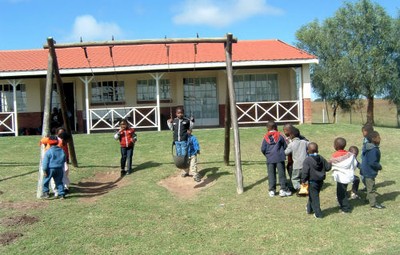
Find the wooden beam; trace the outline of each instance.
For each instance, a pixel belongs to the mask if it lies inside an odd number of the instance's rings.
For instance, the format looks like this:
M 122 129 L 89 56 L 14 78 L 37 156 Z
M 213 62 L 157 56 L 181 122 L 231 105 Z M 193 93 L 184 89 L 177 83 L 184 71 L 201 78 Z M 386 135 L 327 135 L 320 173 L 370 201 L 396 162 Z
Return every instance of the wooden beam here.
M 68 43 L 58 44 L 54 43 L 54 48 L 66 48 L 81 47 L 104 46 L 132 45 L 155 44 L 171 44 L 194 43 L 224 43 L 228 40 L 225 36 L 220 38 L 177 38 L 155 39 L 131 40 L 126 40 L 116 41 L 112 40 L 108 41 L 90 42 Z M 42 46 L 45 50 L 49 48 L 49 43 Z M 232 44 L 237 42 L 237 38 L 232 38 L 231 40 Z M 50 38 L 54 41 L 50 36 Z
M 53 64 L 54 72 L 56 80 L 57 88 L 59 95 L 63 120 L 65 130 L 70 136 L 68 144 L 69 152 L 72 164 L 74 167 L 78 167 L 78 164 L 74 147 L 74 143 L 69 119 L 67 115 L 67 109 L 63 87 L 63 83 L 60 75 L 59 68 L 57 60 L 56 52 L 54 46 L 54 41 L 51 37 L 47 39 L 47 40 L 49 47 L 49 51 L 53 59 Z
M 224 151 L 224 162 L 227 167 L 229 165 L 230 151 L 230 137 L 231 119 L 230 106 L 229 93 L 229 89 L 227 85 L 226 89 L 226 93 L 225 110 L 224 124 L 225 132 Z
M 243 193 L 243 179 L 241 161 L 240 140 L 238 123 L 237 119 L 237 115 L 235 94 L 233 82 L 233 78 L 232 55 L 232 42 L 233 38 L 232 34 L 227 34 L 227 40 L 225 46 L 226 62 L 227 78 L 228 82 L 229 98 L 230 105 L 231 121 L 234 135 L 235 159 L 236 173 L 237 191 L 238 195 Z
M 51 105 L 52 96 L 53 76 L 53 60 L 52 56 L 49 51 L 48 58 L 48 66 L 46 79 L 45 98 L 44 111 L 42 127 L 42 138 L 50 135 L 50 127 Z M 43 183 L 44 175 L 42 166 L 42 162 L 45 152 L 45 145 L 41 144 L 41 154 L 39 166 L 38 180 L 37 193 L 37 198 L 41 198 L 43 191 Z

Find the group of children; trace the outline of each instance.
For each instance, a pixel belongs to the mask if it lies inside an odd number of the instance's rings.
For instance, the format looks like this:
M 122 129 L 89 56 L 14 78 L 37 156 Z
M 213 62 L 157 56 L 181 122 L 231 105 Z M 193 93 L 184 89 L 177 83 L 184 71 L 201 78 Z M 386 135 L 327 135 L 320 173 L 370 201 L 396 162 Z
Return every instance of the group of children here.
M 283 127 L 283 134 L 279 133 L 276 122 L 271 121 L 267 123 L 267 132 L 262 140 L 261 151 L 266 158 L 268 178 L 269 196 L 273 198 L 276 194 L 276 173 L 277 171 L 280 185 L 279 196 L 283 197 L 291 196 L 293 192 L 299 193 L 301 186 L 307 186 L 308 202 L 306 206 L 306 213 L 313 214 L 317 218 L 323 217 L 320 205 L 319 194 L 321 190 L 326 176 L 326 172 L 332 170 L 332 175 L 337 184 L 336 187 L 336 195 L 341 213 L 349 213 L 351 210 L 347 189 L 349 184 L 352 184 L 351 195 L 352 199 L 358 198 L 357 194 L 360 181 L 360 178 L 354 175 L 356 168 L 360 169 L 361 178 L 366 188 L 368 202 L 372 208 L 381 209 L 385 207 L 376 201 L 375 177 L 382 168 L 380 164 L 380 152 L 379 148 L 380 140 L 379 132 L 374 131 L 372 125 L 364 125 L 362 131 L 364 138 L 362 148 L 362 160 L 361 165 L 357 160 L 359 149 L 355 146 L 350 146 L 348 151 L 345 149 L 347 144 L 345 138 L 339 137 L 334 140 L 334 147 L 335 151 L 328 161 L 318 153 L 318 144 L 314 142 L 309 142 L 305 137 L 301 135 L 299 130 L 292 125 L 288 124 Z M 289 184 L 287 185 L 285 167 L 285 160 L 287 163 L 287 171 L 289 175 Z

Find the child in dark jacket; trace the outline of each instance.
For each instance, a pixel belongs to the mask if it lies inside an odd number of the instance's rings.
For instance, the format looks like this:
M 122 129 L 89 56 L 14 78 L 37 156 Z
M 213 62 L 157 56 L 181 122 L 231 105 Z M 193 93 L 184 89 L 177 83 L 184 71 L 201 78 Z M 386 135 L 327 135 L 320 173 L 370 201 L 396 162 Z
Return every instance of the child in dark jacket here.
M 171 115 L 171 118 L 167 120 L 167 124 L 169 128 L 169 129 L 173 131 L 173 140 L 175 145 L 176 151 L 176 155 L 179 156 L 186 156 L 187 154 L 187 147 L 188 133 L 187 131 L 192 129 L 193 127 L 193 121 L 185 117 L 184 116 L 184 110 L 182 107 L 178 107 L 175 112 L 176 116 L 174 120 Z
M 261 151 L 266 158 L 268 178 L 269 190 L 269 196 L 274 198 L 276 190 L 276 170 L 278 170 L 278 174 L 280 186 L 279 196 L 283 197 L 292 195 L 292 193 L 288 190 L 286 182 L 285 165 L 285 158 L 286 160 L 285 150 L 287 146 L 285 139 L 277 130 L 277 126 L 275 122 L 271 121 L 267 123 L 267 128 L 268 132 L 266 133 L 262 142 Z
M 376 196 L 375 179 L 379 172 L 382 168 L 380 161 L 381 155 L 379 147 L 381 139 L 379 133 L 375 131 L 371 131 L 368 135 L 368 141 L 371 141 L 366 143 L 362 152 L 362 156 L 361 171 L 362 175 L 365 179 L 365 182 L 367 190 L 367 198 L 371 207 L 374 208 L 379 209 L 386 208 L 382 205 L 376 202 Z
M 53 178 L 58 191 L 58 197 L 64 200 L 65 195 L 63 182 L 64 168 L 66 161 L 66 157 L 64 151 L 58 146 L 58 138 L 55 136 L 50 136 L 48 139 L 48 143 L 50 147 L 45 153 L 43 158 L 42 165 L 42 169 L 44 172 L 43 189 L 43 193 L 42 198 L 49 198 L 49 188 L 50 180 Z
M 314 213 L 314 217 L 319 218 L 323 218 L 322 212 L 320 206 L 320 201 L 319 194 L 322 188 L 324 181 L 326 177 L 326 171 L 329 171 L 331 168 L 331 164 L 326 161 L 323 157 L 318 154 L 318 146 L 315 142 L 310 142 L 307 148 L 308 156 L 303 162 L 303 166 L 301 174 L 301 180 L 302 184 L 308 183 L 308 190 L 309 194 L 308 201 L 306 208 L 306 212 L 309 214 Z
M 128 173 L 128 175 L 132 173 L 132 160 L 133 156 L 134 146 L 137 140 L 137 136 L 135 131 L 136 130 L 128 126 L 128 121 L 122 118 L 119 122 L 120 129 L 116 134 L 115 132 L 114 138 L 115 140 L 119 140 L 120 144 L 121 157 L 120 161 L 121 171 L 121 177 Z M 127 164 L 127 169 L 125 172 L 125 167 Z

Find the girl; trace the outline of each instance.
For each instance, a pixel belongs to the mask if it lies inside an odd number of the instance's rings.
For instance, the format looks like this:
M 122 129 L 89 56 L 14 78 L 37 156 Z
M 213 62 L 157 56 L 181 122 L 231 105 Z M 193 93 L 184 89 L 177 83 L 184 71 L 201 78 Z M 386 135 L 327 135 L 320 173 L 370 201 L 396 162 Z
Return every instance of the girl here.
M 121 166 L 121 176 L 124 176 L 126 174 L 131 174 L 132 170 L 132 159 L 133 155 L 134 145 L 137 140 L 137 136 L 134 129 L 128 126 L 128 124 L 127 120 L 123 119 L 122 118 L 119 122 L 120 129 L 114 136 L 114 140 L 119 140 L 121 148 L 121 158 L 120 162 Z M 127 162 L 127 171 L 125 171 L 125 166 Z

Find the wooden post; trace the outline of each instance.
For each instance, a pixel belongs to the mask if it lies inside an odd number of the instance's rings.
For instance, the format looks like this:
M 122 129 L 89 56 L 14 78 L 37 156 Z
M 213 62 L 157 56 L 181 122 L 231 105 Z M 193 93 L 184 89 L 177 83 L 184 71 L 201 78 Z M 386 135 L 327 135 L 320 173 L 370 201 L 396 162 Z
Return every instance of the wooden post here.
M 70 122 L 68 117 L 67 114 L 67 109 L 63 87 L 62 79 L 61 78 L 58 65 L 57 58 L 54 46 L 54 42 L 53 38 L 49 37 L 47 41 L 49 47 L 49 51 L 53 59 L 53 63 L 54 73 L 56 80 L 57 88 L 59 95 L 60 99 L 61 109 L 64 125 L 65 129 L 68 134 L 70 134 L 70 138 L 68 144 L 69 151 L 72 164 L 74 167 L 78 167 L 78 164 L 74 147 L 74 143 L 72 134 L 70 126 Z
M 229 89 L 227 85 L 226 90 L 226 94 L 225 111 L 224 124 L 225 130 L 225 134 L 224 153 L 224 162 L 227 167 L 229 165 L 230 147 L 230 131 L 231 125 L 230 106 L 229 93 Z
M 51 54 L 49 52 L 48 59 L 48 66 L 46 79 L 45 98 L 44 113 L 43 117 L 42 130 L 42 138 L 50 135 L 50 127 L 51 105 L 52 96 L 53 76 L 53 59 Z M 44 156 L 45 150 L 45 145 L 41 145 L 41 150 L 39 168 L 38 179 L 37 194 L 37 198 L 41 198 L 43 191 L 43 177 L 44 179 L 42 164 L 42 160 Z
M 233 130 L 234 135 L 235 155 L 236 174 L 237 190 L 238 195 L 243 193 L 243 179 L 241 163 L 240 140 L 237 118 L 236 104 L 235 93 L 233 83 L 233 78 L 232 55 L 232 48 L 233 34 L 227 34 L 227 40 L 225 44 L 226 64 L 228 85 L 230 106 L 231 119 Z

